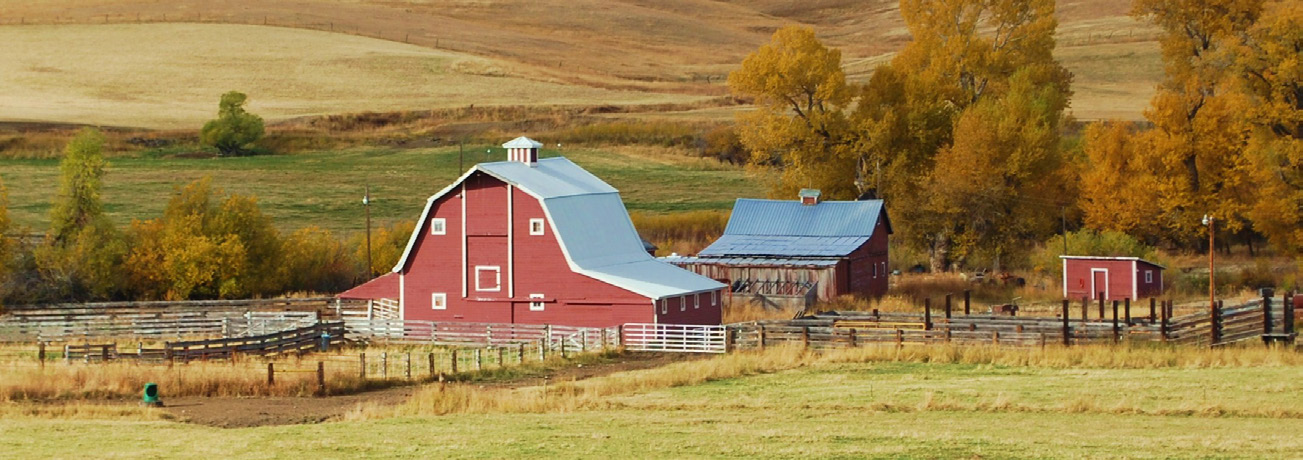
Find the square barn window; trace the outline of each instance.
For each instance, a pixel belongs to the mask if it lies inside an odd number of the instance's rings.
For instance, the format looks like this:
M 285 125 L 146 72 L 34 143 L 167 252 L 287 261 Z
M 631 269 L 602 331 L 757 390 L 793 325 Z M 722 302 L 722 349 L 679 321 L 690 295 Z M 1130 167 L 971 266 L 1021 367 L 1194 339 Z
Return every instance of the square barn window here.
M 433 293 L 432 296 L 431 302 L 432 309 L 437 310 L 446 310 L 446 293 Z
M 432 218 L 430 222 L 430 235 L 446 235 L 446 218 Z
M 532 299 L 529 306 L 530 311 L 544 311 L 545 306 L 543 301 L 544 295 L 542 294 L 530 294 L 530 299 Z
M 493 292 L 501 291 L 501 278 L 500 267 L 496 266 L 476 266 L 475 271 L 476 291 Z
M 544 225 L 544 219 L 540 218 L 533 218 L 529 220 L 529 231 L 530 235 L 544 235 L 545 228 Z

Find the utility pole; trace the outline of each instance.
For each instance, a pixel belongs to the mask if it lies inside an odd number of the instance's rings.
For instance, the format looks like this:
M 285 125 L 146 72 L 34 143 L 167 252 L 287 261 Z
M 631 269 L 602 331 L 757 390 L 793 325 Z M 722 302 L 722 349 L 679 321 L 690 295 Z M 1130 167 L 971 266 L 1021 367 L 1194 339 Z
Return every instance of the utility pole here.
M 1210 312 L 1215 321 L 1216 315 L 1215 284 L 1215 218 L 1209 215 L 1205 215 L 1202 223 L 1208 227 L 1209 237 L 1209 278 Z
M 369 184 L 365 185 L 364 197 L 362 202 L 364 206 L 366 223 L 366 241 L 367 263 L 368 270 L 367 275 L 367 279 L 374 275 L 374 271 L 372 261 L 371 234 L 371 221 L 369 207 L 371 201 L 369 195 Z

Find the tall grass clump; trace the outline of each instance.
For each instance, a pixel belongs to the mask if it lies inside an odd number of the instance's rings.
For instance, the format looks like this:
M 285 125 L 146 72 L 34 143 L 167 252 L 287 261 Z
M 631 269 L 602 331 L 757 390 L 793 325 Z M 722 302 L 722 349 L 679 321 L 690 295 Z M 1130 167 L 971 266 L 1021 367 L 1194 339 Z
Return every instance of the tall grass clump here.
M 708 211 L 704 210 L 666 214 L 661 214 L 642 212 L 633 212 L 630 216 L 639 235 L 658 246 L 657 256 L 664 256 L 672 253 L 685 254 L 694 254 L 705 248 L 722 234 L 728 221 L 729 213 L 722 211 Z

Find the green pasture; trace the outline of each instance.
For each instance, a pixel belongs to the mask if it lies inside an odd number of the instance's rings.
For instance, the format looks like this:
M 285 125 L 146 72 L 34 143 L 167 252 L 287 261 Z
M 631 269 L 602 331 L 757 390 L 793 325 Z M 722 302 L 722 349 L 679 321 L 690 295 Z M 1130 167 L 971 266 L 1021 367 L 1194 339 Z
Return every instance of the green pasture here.
M 1302 389 L 1297 366 L 1256 366 L 1219 368 L 1075 369 L 949 364 L 877 363 L 873 364 L 824 364 L 795 370 L 613 397 L 607 409 L 545 414 L 475 414 L 434 417 L 408 417 L 289 426 L 222 429 L 160 421 L 58 420 L 20 417 L 0 420 L 0 451 L 15 458 L 79 458 L 90 452 L 101 458 L 213 457 L 218 458 L 517 458 L 525 457 L 690 458 L 820 457 L 846 458 L 1290 458 L 1303 453 Z M 1296 412 L 1272 413 L 1277 408 Z
M 131 220 L 158 217 L 175 189 L 203 176 L 212 176 L 213 185 L 234 193 L 256 195 L 262 207 L 285 230 L 315 225 L 339 232 L 363 230 L 364 216 L 361 200 L 364 187 L 369 183 L 373 199 L 372 216 L 377 223 L 399 219 L 415 219 L 429 196 L 451 183 L 460 173 L 458 148 L 406 149 L 367 147 L 341 151 L 225 158 L 186 158 L 141 156 L 112 158 L 104 180 L 103 199 L 109 215 L 120 225 L 126 226 Z M 742 168 L 659 150 L 633 148 L 546 150 L 543 156 L 564 155 L 620 190 L 629 210 L 661 212 L 706 209 L 730 209 L 735 198 L 762 196 L 764 185 Z M 48 224 L 50 202 L 58 187 L 58 160 L 0 159 L 0 178 L 9 191 L 10 212 L 16 227 L 42 234 Z M 464 159 L 466 169 L 477 162 L 506 159 L 502 148 L 466 145 Z

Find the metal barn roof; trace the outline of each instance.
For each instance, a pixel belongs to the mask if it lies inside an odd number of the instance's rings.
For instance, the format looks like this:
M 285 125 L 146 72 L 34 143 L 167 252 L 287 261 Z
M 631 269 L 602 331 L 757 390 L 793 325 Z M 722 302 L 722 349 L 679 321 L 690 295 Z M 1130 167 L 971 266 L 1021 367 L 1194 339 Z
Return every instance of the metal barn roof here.
M 885 216 L 882 200 L 846 201 L 829 201 L 807 206 L 798 201 L 738 199 L 723 235 L 698 255 L 704 257 L 769 256 L 784 257 L 837 257 L 849 254 L 871 238 L 881 216 Z M 887 232 L 891 233 L 890 222 L 883 222 Z
M 534 166 L 520 162 L 510 161 L 477 164 L 450 185 L 428 199 L 425 209 L 401 259 L 392 271 L 399 272 L 406 267 L 417 238 L 422 232 L 435 202 L 475 173 L 482 172 L 510 184 L 539 199 L 570 267 L 574 271 L 654 299 L 721 289 L 725 285 L 658 260 L 649 255 L 634 228 L 617 190 L 567 159 L 558 157 L 539 160 Z
M 812 259 L 778 258 L 766 257 L 762 258 L 752 257 L 702 257 L 680 256 L 661 257 L 660 260 L 674 264 L 713 264 L 739 266 L 775 266 L 826 267 L 835 266 L 840 260 L 833 258 Z
M 1065 260 L 1069 259 L 1076 260 L 1107 260 L 1130 261 L 1134 261 L 1143 262 L 1161 269 L 1166 269 L 1166 267 L 1151 261 L 1137 257 L 1113 256 L 1079 256 L 1061 255 L 1060 258 Z
M 724 234 L 784 236 L 849 237 L 871 237 L 883 207 L 883 200 L 845 201 L 825 201 L 815 205 L 804 205 L 798 201 L 747 199 L 737 199 Z

